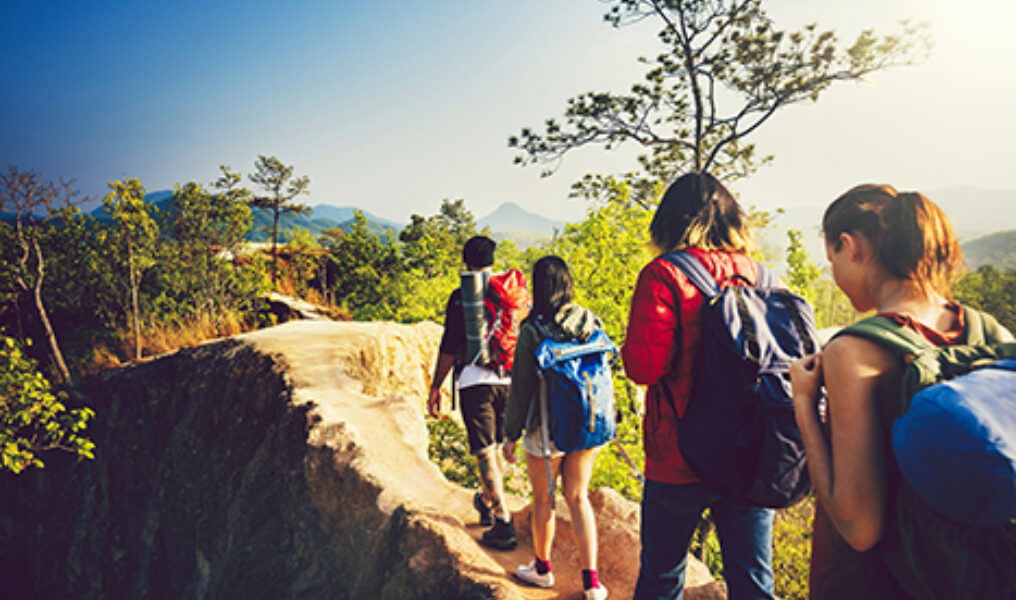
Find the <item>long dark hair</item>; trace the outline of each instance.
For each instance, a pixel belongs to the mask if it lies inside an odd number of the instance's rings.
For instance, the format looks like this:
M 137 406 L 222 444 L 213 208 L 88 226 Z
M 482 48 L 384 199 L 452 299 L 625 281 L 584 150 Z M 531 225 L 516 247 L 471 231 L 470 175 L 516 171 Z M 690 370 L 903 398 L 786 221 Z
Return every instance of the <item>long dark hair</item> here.
M 667 189 L 655 213 L 650 226 L 651 239 L 659 252 L 666 252 L 693 247 L 709 250 L 722 250 L 732 252 L 751 252 L 754 248 L 751 230 L 747 216 L 728 189 L 712 175 L 707 173 L 688 173 L 675 180 Z
M 548 255 L 538 260 L 533 267 L 532 285 L 533 295 L 533 308 L 532 313 L 538 318 L 551 318 L 565 305 L 572 301 L 574 297 L 574 290 L 573 281 L 565 261 L 560 257 L 553 255 Z

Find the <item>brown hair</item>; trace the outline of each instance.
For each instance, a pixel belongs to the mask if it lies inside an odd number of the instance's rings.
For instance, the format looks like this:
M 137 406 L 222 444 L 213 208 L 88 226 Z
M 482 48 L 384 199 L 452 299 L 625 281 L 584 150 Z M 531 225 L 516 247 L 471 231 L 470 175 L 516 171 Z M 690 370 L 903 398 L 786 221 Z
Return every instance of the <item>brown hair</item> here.
M 823 220 L 823 231 L 827 243 L 837 250 L 841 245 L 840 234 L 846 232 L 863 235 L 872 246 L 876 257 L 890 274 L 900 279 L 912 281 L 926 291 L 932 290 L 946 298 L 951 298 L 952 287 L 966 269 L 960 246 L 948 219 L 940 207 L 918 192 L 899 192 L 891 186 L 868 184 L 856 186 L 835 200 L 826 210 Z
M 656 210 L 650 226 L 651 239 L 657 249 L 665 252 L 693 247 L 709 250 L 722 250 L 734 252 L 750 252 L 755 250 L 747 216 L 726 187 L 713 176 L 707 173 L 689 173 L 680 177 L 669 186 Z

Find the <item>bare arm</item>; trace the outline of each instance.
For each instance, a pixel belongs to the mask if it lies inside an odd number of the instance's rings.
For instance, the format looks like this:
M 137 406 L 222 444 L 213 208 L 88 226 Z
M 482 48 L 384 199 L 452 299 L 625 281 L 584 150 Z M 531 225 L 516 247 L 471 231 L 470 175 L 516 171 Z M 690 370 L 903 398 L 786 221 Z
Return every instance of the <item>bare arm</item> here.
M 435 372 L 431 383 L 427 406 L 428 412 L 433 418 L 439 418 L 441 400 L 440 389 L 444 380 L 454 365 L 455 355 L 441 352 L 438 356 L 435 368 Z
M 882 537 L 886 502 L 885 468 L 876 395 L 878 380 L 897 367 L 894 357 L 872 342 L 846 335 L 831 342 L 822 354 L 796 361 L 791 369 L 796 415 L 805 446 L 813 488 L 838 531 L 855 551 L 865 551 L 875 545 Z M 817 389 L 824 377 L 828 400 L 828 415 L 831 435 L 827 438 L 820 422 L 816 407 Z

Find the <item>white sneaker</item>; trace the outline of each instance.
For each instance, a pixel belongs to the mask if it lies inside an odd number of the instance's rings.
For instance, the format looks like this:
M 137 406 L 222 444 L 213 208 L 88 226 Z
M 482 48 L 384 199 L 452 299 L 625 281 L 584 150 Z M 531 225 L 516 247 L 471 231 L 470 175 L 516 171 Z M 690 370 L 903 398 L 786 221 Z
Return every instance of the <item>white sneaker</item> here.
M 585 600 L 605 600 L 608 596 L 607 588 L 601 583 L 597 586 L 599 587 L 584 590 L 584 596 Z
M 521 565 L 517 567 L 515 574 L 518 579 L 535 586 L 543 588 L 550 588 L 554 586 L 554 578 L 552 572 L 548 572 L 544 574 L 539 574 L 536 569 L 535 564 L 535 560 L 527 565 Z

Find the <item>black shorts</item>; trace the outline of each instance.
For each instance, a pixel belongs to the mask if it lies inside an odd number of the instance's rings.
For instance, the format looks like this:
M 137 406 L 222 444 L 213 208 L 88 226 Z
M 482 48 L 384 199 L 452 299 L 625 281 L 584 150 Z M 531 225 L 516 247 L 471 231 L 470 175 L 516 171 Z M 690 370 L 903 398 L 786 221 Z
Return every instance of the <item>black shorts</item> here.
M 503 442 L 502 429 L 510 385 L 475 385 L 460 390 L 460 406 L 464 423 L 467 431 L 470 455 L 477 455 Z

